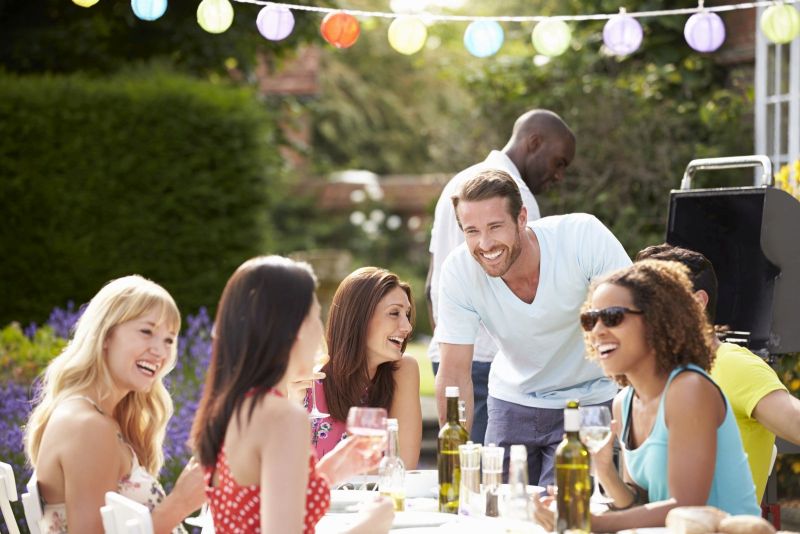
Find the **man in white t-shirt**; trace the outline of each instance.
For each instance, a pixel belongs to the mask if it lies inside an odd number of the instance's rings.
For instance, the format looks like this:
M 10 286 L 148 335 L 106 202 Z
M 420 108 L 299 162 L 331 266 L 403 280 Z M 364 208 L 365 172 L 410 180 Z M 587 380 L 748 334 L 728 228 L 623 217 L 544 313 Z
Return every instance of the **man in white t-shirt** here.
M 584 357 L 585 347 L 578 316 L 591 280 L 608 272 L 630 265 L 631 261 L 615 236 L 591 214 L 572 214 L 543 218 L 529 223 L 519 190 L 512 177 L 502 171 L 488 170 L 465 182 L 453 197 L 453 204 L 466 241 L 449 255 L 442 266 L 438 299 L 438 320 L 435 339 L 440 343 L 441 360 L 436 385 L 440 421 L 445 415 L 444 387 L 458 385 L 467 404 L 467 426 L 471 423 L 472 385 L 470 369 L 477 332 L 482 323 L 499 348 L 489 376 L 488 423 L 485 440 L 509 448 L 511 444 L 525 444 L 528 452 L 529 482 L 543 486 L 554 483 L 553 461 L 556 446 L 563 437 L 563 410 L 568 399 L 578 399 L 582 405 L 609 404 L 617 391 L 616 383 L 604 376 L 599 366 Z
M 565 170 L 574 158 L 576 142 L 574 134 L 558 115 L 548 110 L 530 110 L 519 117 L 515 122 L 510 139 L 502 150 L 491 152 L 485 160 L 458 173 L 446 184 L 436 206 L 429 249 L 431 256 L 426 289 L 430 317 L 435 328 L 438 283 L 442 264 L 449 253 L 464 241 L 464 237 L 456 219 L 451 197 L 463 183 L 482 170 L 497 169 L 507 172 L 518 185 L 529 222 L 537 219 L 541 216 L 534 195 L 544 192 L 549 186 L 563 180 Z M 487 410 L 486 406 L 488 382 L 491 363 L 497 351 L 497 346 L 482 326 L 475 341 L 472 370 L 474 408 L 470 438 L 477 443 L 483 443 L 487 421 Z M 428 355 L 433 365 L 434 374 L 438 373 L 439 357 L 438 343 L 432 340 L 429 346 Z

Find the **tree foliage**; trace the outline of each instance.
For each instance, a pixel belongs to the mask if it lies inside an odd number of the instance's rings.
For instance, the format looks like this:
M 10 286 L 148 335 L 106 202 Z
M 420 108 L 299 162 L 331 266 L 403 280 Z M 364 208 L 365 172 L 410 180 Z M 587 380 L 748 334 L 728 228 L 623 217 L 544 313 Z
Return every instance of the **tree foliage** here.
M 128 63 L 155 60 L 167 61 L 189 72 L 202 75 L 222 72 L 234 66 L 248 72 L 254 66 L 257 52 L 262 51 L 274 55 L 280 55 L 293 50 L 299 43 L 318 38 L 319 17 L 315 14 L 295 11 L 296 27 L 289 39 L 277 43 L 264 40 L 256 30 L 255 21 L 260 6 L 234 2 L 235 15 L 232 27 L 220 35 L 211 34 L 198 27 L 196 13 L 198 2 L 170 0 L 166 13 L 156 21 L 142 21 L 134 15 L 128 1 L 102 0 L 90 8 L 82 8 L 68 0 L 0 0 L 0 64 L 8 71 L 22 73 L 50 72 L 61 73 L 80 71 L 95 73 L 113 72 Z M 329 0 L 314 0 L 314 5 L 330 5 Z M 300 4 L 312 2 L 300 0 Z

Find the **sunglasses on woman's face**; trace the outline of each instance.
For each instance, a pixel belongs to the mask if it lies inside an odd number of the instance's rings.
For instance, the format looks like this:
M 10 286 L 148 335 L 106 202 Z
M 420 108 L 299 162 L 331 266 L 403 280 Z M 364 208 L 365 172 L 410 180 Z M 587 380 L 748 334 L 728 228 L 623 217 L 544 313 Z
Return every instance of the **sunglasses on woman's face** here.
M 594 328 L 599 318 L 606 327 L 615 327 L 621 324 L 624 318 L 626 313 L 635 314 L 643 314 L 642 310 L 635 310 L 620 306 L 614 306 L 598 310 L 591 310 L 581 313 L 580 318 L 582 328 L 588 332 Z

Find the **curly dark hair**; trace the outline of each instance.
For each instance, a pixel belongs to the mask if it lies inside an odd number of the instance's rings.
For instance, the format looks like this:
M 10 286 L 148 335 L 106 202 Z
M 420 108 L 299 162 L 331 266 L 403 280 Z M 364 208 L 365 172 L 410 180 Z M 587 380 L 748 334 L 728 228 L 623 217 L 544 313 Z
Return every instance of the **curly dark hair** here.
M 599 279 L 591 287 L 582 311 L 590 310 L 592 297 L 596 288 L 602 284 L 613 284 L 630 290 L 636 308 L 643 311 L 646 343 L 655 350 L 658 372 L 668 374 L 677 367 L 693 363 L 708 372 L 713 362 L 714 354 L 712 341 L 713 330 L 700 303 L 693 298 L 693 286 L 688 276 L 689 270 L 683 265 L 674 261 L 642 260 Z M 584 337 L 589 358 L 596 359 L 597 355 L 587 332 Z M 629 385 L 627 379 L 623 374 L 612 377 L 623 386 Z

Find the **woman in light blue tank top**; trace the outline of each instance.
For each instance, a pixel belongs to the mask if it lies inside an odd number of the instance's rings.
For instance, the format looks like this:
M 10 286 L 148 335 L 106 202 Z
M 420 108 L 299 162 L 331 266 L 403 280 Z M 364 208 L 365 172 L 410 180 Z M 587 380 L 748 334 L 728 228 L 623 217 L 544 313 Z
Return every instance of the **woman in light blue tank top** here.
M 624 388 L 614 400 L 615 433 L 620 440 L 624 470 L 621 478 L 611 460 L 611 443 L 596 455 L 599 480 L 614 503 L 612 511 L 592 516 L 592 532 L 614 532 L 621 529 L 663 526 L 667 513 L 676 506 L 712 505 L 734 515 L 743 514 L 759 515 L 754 486 L 733 414 L 725 397 L 707 373 L 714 355 L 711 343 L 713 332 L 706 319 L 702 305 L 695 301 L 685 267 L 677 263 L 646 260 L 605 276 L 592 287 L 580 319 L 586 334 L 587 352 L 600 364 L 607 375 L 615 378 Z M 552 516 L 540 502 L 535 515 L 547 527 Z

